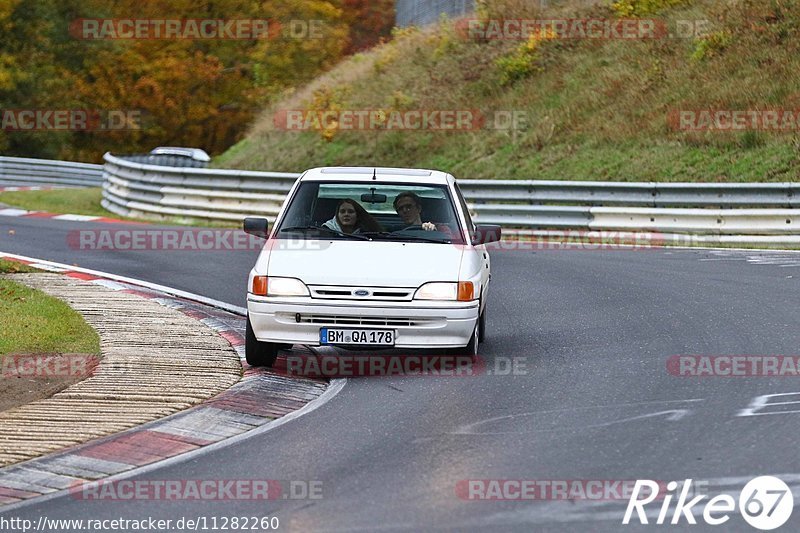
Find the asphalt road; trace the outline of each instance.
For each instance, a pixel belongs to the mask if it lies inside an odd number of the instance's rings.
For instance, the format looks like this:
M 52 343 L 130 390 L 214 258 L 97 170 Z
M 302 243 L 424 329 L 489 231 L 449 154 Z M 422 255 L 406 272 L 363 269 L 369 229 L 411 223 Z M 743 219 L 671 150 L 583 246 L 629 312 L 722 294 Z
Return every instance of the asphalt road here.
M 195 251 L 152 249 L 117 249 L 109 252 L 107 244 L 114 246 L 115 231 L 130 232 L 155 229 L 174 231 L 179 241 L 185 233 L 192 233 L 192 228 L 181 226 L 156 226 L 137 224 L 110 224 L 17 217 L 0 217 L 0 251 L 35 257 L 149 281 L 238 305 L 245 306 L 247 274 L 252 267 L 258 254 L 258 249 L 246 245 L 238 249 L 224 249 L 226 244 L 234 248 L 233 230 L 217 228 L 202 228 L 212 233 L 212 240 L 218 235 L 224 239 L 219 250 Z M 121 247 L 132 247 L 131 234 L 127 233 L 120 240 Z M 185 248 L 191 248 L 191 241 L 187 241 Z M 85 233 L 82 247 L 81 232 Z M 202 238 L 198 248 L 206 242 Z M 108 241 L 103 231 L 113 240 Z
M 789 377 L 677 377 L 667 372 L 667 359 L 674 355 L 797 355 L 800 344 L 800 262 L 785 254 L 689 250 L 585 251 L 498 251 L 493 254 L 493 293 L 489 302 L 488 337 L 481 350 L 489 369 L 516 357 L 517 374 L 453 377 L 355 378 L 327 404 L 299 419 L 226 448 L 141 475 L 137 479 L 165 480 L 258 478 L 320 482 L 321 499 L 262 501 L 176 502 L 166 501 L 106 502 L 82 501 L 66 496 L 0 516 L 99 519 L 188 518 L 211 517 L 279 517 L 281 530 L 298 531 L 495 531 L 754 530 L 734 511 L 725 526 L 653 525 L 661 504 L 648 506 L 651 525 L 621 526 L 627 500 L 469 501 L 456 489 L 471 480 L 605 480 L 607 485 L 623 480 L 694 480 L 707 484 L 710 497 L 723 492 L 737 495 L 747 480 L 762 475 L 779 475 L 792 487 L 796 503 L 800 501 L 800 457 L 798 453 L 800 410 L 789 404 L 770 409 L 770 416 L 741 416 L 757 396 L 797 392 L 797 396 L 769 398 L 768 403 L 800 400 L 800 379 Z M 0 217 L 0 251 L 29 255 L 139 278 L 244 306 L 244 283 L 256 252 L 87 252 L 69 248 L 65 233 L 97 225 Z M 782 530 L 800 530 L 800 512 L 795 512 Z M 702 525 L 702 507 L 693 514 Z

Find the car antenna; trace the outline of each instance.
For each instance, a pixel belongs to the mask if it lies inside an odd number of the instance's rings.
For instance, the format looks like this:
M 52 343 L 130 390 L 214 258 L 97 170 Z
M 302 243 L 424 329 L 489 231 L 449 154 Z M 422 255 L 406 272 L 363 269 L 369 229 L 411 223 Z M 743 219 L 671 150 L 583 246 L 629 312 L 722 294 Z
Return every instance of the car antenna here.
M 373 175 L 372 179 L 375 180 L 376 180 L 376 169 L 377 168 L 373 167 Z

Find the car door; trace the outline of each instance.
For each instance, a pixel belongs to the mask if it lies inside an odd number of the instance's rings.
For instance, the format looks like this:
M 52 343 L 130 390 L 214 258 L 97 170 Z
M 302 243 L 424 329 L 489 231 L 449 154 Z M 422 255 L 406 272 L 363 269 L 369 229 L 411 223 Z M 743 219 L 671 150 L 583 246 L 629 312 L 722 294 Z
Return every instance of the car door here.
M 488 288 L 491 275 L 491 271 L 490 256 L 484 244 L 474 246 L 467 248 L 479 255 L 479 259 L 482 265 L 481 272 L 481 309 L 485 306 L 488 293 Z M 475 225 L 471 217 L 468 206 L 458 185 L 454 180 L 453 184 L 456 198 L 462 213 L 463 219 L 468 229 L 467 236 L 471 244 L 473 234 L 475 229 Z

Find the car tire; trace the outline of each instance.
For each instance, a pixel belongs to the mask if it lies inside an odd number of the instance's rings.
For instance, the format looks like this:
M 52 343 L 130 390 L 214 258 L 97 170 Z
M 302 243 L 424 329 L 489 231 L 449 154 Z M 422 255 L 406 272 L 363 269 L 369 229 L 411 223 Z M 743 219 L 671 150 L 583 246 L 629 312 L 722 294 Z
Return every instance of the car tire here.
M 479 339 L 479 343 L 483 343 L 486 338 L 486 316 L 487 310 L 485 307 L 481 314 L 480 312 L 478 334 Z
M 478 346 L 481 341 L 480 330 L 480 318 L 476 323 L 475 328 L 469 342 L 464 350 L 464 354 L 472 356 L 473 360 L 478 357 Z
M 264 342 L 258 341 L 255 335 L 248 315 L 246 327 L 245 350 L 246 360 L 249 365 L 253 367 L 272 367 L 277 359 L 279 344 L 275 343 Z

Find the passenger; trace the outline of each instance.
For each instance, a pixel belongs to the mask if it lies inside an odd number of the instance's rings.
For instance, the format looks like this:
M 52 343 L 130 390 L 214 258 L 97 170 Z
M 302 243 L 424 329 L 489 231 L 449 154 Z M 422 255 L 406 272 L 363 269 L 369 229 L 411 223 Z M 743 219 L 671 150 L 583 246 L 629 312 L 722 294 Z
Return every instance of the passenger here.
M 349 199 L 343 199 L 337 204 L 335 217 L 325 222 L 323 226 L 346 234 L 357 233 L 364 231 L 384 231 L 379 223 L 356 201 Z

